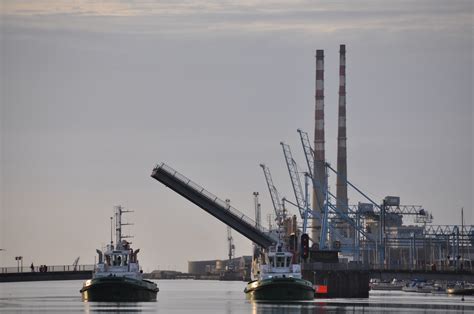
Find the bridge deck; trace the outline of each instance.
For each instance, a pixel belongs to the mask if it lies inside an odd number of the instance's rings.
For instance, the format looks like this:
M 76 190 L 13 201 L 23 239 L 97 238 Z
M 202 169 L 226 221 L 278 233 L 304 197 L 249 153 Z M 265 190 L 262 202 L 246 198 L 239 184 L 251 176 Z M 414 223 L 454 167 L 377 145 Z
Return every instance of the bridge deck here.
M 254 221 L 242 213 L 189 179 L 163 163 L 154 168 L 151 176 L 177 193 L 203 209 L 210 214 L 240 233 L 255 243 L 263 247 L 267 247 L 276 242 L 266 229 L 262 227 L 257 228 Z

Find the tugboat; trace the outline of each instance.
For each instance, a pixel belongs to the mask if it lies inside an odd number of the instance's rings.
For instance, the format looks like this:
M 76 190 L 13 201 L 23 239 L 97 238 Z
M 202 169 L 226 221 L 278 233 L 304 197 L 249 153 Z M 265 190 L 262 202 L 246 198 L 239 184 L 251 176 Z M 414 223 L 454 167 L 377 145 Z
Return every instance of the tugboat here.
M 281 239 L 281 230 L 279 227 L 278 234 L 279 239 L 276 245 L 270 247 L 264 252 L 259 248 L 255 247 L 252 265 L 252 280 L 247 285 L 244 291 L 248 299 L 253 300 L 287 301 L 314 300 L 315 291 L 310 281 L 302 279 L 301 268 L 300 264 L 294 263 L 295 257 L 287 248 Z
M 129 236 L 122 236 L 121 229 L 124 224 L 121 221 L 122 214 L 131 211 L 126 211 L 120 206 L 115 206 L 116 246 L 112 240 L 112 216 L 111 219 L 111 240 L 104 253 L 100 250 L 96 250 L 98 254 L 98 263 L 92 279 L 85 281 L 81 290 L 83 301 L 111 301 L 115 302 L 128 301 L 136 302 L 141 301 L 155 301 L 159 290 L 156 283 L 143 279 L 137 256 L 139 249 L 133 250 L 130 246 L 131 243 L 124 239 Z

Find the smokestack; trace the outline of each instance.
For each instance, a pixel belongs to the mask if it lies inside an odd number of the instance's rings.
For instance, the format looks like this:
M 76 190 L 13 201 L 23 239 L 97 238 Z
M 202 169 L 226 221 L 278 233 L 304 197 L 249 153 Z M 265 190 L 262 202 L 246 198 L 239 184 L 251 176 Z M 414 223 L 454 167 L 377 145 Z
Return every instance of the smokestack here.
M 338 114 L 338 136 L 337 140 L 338 144 L 337 153 L 337 170 L 339 174 L 337 177 L 336 206 L 343 211 L 347 212 L 348 199 L 347 192 L 347 183 L 345 179 L 347 178 L 347 169 L 346 128 L 346 54 L 345 45 L 340 45 L 339 89 Z M 349 236 L 349 227 L 347 224 L 343 224 L 343 229 L 346 236 Z
M 326 188 L 325 160 L 325 149 L 324 145 L 325 141 L 324 128 L 324 50 L 316 50 L 316 83 L 315 106 L 315 122 L 314 145 L 315 152 L 314 161 L 314 170 L 313 177 L 315 181 L 313 185 L 313 210 L 319 212 L 323 212 L 324 196 L 323 190 Z M 321 226 L 321 222 L 316 219 L 312 219 L 312 231 L 311 238 L 319 245 Z

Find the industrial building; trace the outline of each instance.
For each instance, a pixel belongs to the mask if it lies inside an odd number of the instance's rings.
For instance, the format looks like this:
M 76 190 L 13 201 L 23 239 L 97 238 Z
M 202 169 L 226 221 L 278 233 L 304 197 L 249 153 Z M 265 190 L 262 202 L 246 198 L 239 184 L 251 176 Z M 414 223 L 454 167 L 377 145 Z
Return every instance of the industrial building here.
M 252 258 L 251 256 L 244 256 L 235 258 L 231 260 L 220 260 L 188 261 L 188 274 L 192 275 L 205 276 L 215 276 L 219 277 L 223 275 L 227 270 L 228 272 L 230 264 L 236 274 L 237 272 L 236 278 L 240 278 L 242 280 L 249 280 Z

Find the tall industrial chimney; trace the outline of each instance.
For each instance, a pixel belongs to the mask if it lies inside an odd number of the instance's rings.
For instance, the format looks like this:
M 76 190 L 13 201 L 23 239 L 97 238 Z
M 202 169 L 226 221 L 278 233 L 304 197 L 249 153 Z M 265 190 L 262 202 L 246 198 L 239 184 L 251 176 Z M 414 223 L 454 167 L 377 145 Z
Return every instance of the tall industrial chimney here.
M 345 45 L 340 45 L 339 87 L 338 116 L 338 136 L 337 141 L 338 145 L 337 150 L 337 170 L 339 174 L 337 177 L 336 206 L 343 211 L 347 212 L 348 199 L 347 192 L 347 184 L 346 180 L 347 176 L 347 164 L 346 133 L 346 54 Z M 347 223 L 344 223 L 341 227 L 343 230 L 343 234 L 350 237 L 349 227 Z
M 319 212 L 323 212 L 324 200 L 324 194 L 323 192 L 327 184 L 325 169 L 325 145 L 324 122 L 324 50 L 316 50 L 316 83 L 315 106 L 315 122 L 314 145 L 315 152 L 314 161 L 314 172 L 313 177 L 315 181 L 313 185 L 313 210 Z M 316 219 L 312 219 L 312 232 L 311 236 L 314 242 L 319 244 L 321 229 L 321 222 Z

